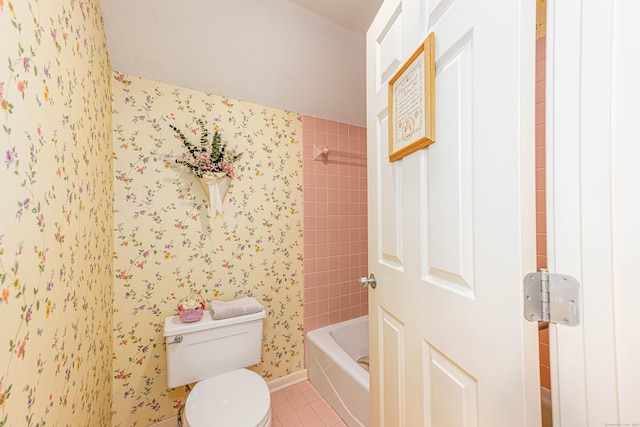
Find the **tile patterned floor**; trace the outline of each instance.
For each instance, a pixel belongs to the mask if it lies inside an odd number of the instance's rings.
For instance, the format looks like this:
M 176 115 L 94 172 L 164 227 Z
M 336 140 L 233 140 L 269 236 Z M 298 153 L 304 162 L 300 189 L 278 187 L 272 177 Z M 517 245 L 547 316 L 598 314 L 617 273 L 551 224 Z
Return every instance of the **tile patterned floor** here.
M 272 427 L 346 427 L 346 425 L 309 381 L 307 380 L 271 394 L 272 414 Z

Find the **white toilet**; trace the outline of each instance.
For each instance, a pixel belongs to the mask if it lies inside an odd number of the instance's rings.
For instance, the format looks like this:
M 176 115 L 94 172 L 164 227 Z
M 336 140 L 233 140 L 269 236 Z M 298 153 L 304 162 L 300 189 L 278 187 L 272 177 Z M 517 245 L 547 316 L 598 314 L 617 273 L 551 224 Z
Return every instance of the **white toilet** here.
M 264 310 L 257 313 L 220 320 L 213 320 L 208 309 L 200 321 L 189 323 L 182 323 L 176 315 L 166 318 L 164 328 L 167 352 L 167 369 L 168 387 L 172 388 L 196 382 L 186 401 L 182 425 L 190 427 L 212 426 L 235 427 L 267 427 L 271 425 L 270 390 L 261 376 L 244 368 L 259 363 L 261 359 L 263 320 L 266 315 Z

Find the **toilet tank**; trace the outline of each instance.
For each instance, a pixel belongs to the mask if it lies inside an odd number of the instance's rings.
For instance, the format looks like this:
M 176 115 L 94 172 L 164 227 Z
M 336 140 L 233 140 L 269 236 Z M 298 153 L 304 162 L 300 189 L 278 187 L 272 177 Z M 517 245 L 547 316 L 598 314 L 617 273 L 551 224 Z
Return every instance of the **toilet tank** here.
M 222 373 L 254 365 L 261 361 L 263 321 L 266 315 L 265 311 L 221 320 L 213 320 L 210 311 L 206 310 L 203 314 L 203 318 L 199 321 L 190 323 L 182 323 L 178 316 L 172 316 L 165 319 L 164 334 L 166 344 L 167 372 L 168 387 L 172 388 L 200 381 Z

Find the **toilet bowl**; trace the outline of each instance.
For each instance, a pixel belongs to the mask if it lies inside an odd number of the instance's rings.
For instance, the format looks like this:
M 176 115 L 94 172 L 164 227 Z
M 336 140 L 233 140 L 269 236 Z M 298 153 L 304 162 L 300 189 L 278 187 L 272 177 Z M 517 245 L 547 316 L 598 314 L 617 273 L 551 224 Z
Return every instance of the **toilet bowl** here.
M 196 382 L 186 400 L 181 425 L 192 427 L 271 427 L 271 409 L 269 388 L 261 376 L 245 368 L 259 363 L 261 359 L 263 320 L 266 315 L 264 310 L 260 312 L 221 320 L 213 320 L 209 311 L 205 311 L 200 322 L 182 323 L 176 315 L 165 319 L 164 332 L 167 350 L 167 381 L 169 389 Z
M 233 427 L 270 427 L 271 421 L 270 392 L 264 380 L 257 374 L 246 369 L 231 371 L 197 383 L 190 393 L 186 401 L 183 422 L 183 426 L 191 427 L 210 426 Z

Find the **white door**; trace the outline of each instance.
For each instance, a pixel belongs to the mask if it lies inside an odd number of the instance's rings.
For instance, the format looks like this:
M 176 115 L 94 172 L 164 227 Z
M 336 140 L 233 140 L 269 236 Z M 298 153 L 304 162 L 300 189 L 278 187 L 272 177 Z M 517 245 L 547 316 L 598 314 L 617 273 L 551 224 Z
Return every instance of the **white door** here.
M 432 426 L 515 427 L 540 425 L 537 326 L 523 319 L 521 282 L 526 272 L 535 271 L 534 134 L 535 1 L 531 0 L 385 0 L 367 35 L 367 98 L 369 214 L 369 269 L 377 278 L 377 288 L 369 291 L 372 426 Z M 431 32 L 435 32 L 436 60 L 436 143 L 392 163 L 388 159 L 388 117 L 387 82 Z
M 598 2 L 574 0 L 557 0 L 548 3 L 547 86 L 547 196 L 548 264 L 551 271 L 572 275 L 581 282 L 582 300 L 579 325 L 575 328 L 551 327 L 553 415 L 555 427 L 640 426 L 640 309 L 640 286 L 637 270 L 640 265 L 640 144 L 637 125 L 640 120 L 640 51 L 637 44 L 640 39 L 640 3 L 632 0 Z

